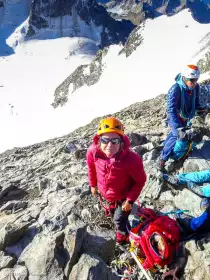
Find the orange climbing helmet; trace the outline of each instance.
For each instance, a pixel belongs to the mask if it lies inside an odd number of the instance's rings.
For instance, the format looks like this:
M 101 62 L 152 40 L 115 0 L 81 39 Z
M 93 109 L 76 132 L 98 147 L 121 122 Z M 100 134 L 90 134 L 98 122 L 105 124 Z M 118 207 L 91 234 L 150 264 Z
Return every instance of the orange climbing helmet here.
M 97 133 L 98 136 L 103 135 L 101 134 L 111 132 L 116 133 L 120 135 L 124 135 L 124 128 L 121 122 L 117 119 L 113 117 L 109 117 L 100 121 L 100 122 Z

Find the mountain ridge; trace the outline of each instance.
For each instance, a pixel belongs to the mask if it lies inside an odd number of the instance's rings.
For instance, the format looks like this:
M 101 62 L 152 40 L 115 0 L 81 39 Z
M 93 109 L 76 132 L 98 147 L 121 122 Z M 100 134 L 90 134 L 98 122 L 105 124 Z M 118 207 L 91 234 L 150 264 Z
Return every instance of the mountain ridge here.
M 210 7 L 210 3 L 205 2 L 202 0 L 198 1 L 188 0 L 171 0 L 167 1 L 157 0 L 146 0 L 142 1 L 128 0 L 121 0 L 123 1 L 115 0 L 111 1 L 102 2 L 98 1 L 98 2 L 105 6 L 111 15 L 115 18 L 130 19 L 133 23 L 138 24 L 144 20 L 148 18 L 155 18 L 164 15 L 172 16 L 173 15 L 185 8 L 187 8 L 191 10 L 193 18 L 197 21 L 201 23 L 210 23 L 210 13 L 209 11 Z

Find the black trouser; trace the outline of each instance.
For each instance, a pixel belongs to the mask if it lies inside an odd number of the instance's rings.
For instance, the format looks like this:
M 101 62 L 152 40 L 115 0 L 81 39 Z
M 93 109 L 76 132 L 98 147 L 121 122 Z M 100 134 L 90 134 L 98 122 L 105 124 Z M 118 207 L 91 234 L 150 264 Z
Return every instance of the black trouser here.
M 113 218 L 115 226 L 117 231 L 124 235 L 127 234 L 128 234 L 127 228 L 126 226 L 128 221 L 128 217 L 131 211 L 123 211 L 122 208 L 122 202 L 118 202 L 117 207 L 114 212 L 114 216 Z

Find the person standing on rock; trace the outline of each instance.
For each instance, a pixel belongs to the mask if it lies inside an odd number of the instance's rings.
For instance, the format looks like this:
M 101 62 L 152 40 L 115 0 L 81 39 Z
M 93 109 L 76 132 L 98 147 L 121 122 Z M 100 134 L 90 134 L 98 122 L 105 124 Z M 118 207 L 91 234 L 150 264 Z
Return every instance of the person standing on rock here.
M 176 141 L 179 139 L 183 140 L 183 128 L 191 126 L 190 120 L 195 116 L 197 110 L 203 110 L 200 104 L 199 99 L 199 92 L 200 88 L 197 82 L 200 75 L 199 68 L 195 65 L 188 65 L 183 69 L 182 73 L 178 74 L 175 79 L 176 83 L 171 87 L 168 93 L 167 102 L 167 114 L 168 124 L 171 130 L 166 139 L 164 145 L 160 158 L 158 165 L 161 170 L 164 169 L 165 162 L 167 161 L 171 154 L 175 145 Z M 181 134 L 181 138 L 179 137 Z
M 139 196 L 146 181 L 146 176 L 141 157 L 136 153 L 130 150 L 130 142 L 128 137 L 124 133 L 124 129 L 122 123 L 117 119 L 113 117 L 109 117 L 102 120 L 99 125 L 97 133 L 93 139 L 93 142 L 87 152 L 87 156 L 88 176 L 92 194 L 95 195 L 99 193 L 100 197 L 108 203 L 108 208 L 105 209 L 114 214 L 114 222 L 117 230 L 116 235 L 117 242 L 121 243 L 128 241 L 128 234 L 126 224 L 133 204 Z

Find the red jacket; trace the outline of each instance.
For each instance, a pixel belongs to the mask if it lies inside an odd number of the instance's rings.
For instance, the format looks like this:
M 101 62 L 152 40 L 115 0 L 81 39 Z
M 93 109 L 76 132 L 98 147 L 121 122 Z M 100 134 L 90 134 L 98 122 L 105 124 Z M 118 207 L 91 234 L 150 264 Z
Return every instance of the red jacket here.
M 138 154 L 130 150 L 130 142 L 127 136 L 123 136 L 124 146 L 122 150 L 113 158 L 109 159 L 100 149 L 98 145 L 99 137 L 96 135 L 93 140 L 94 140 L 93 144 L 89 148 L 87 152 L 87 159 L 88 171 L 89 183 L 91 187 L 97 187 L 101 193 L 104 198 L 111 202 L 118 200 L 126 199 L 134 202 L 139 196 L 144 185 L 146 181 L 146 175 L 143 166 L 142 160 Z

